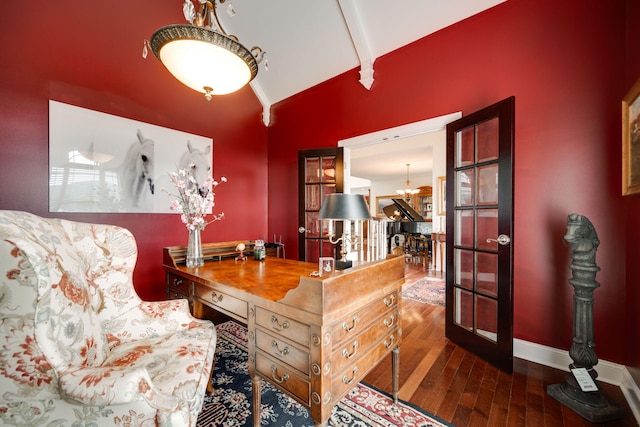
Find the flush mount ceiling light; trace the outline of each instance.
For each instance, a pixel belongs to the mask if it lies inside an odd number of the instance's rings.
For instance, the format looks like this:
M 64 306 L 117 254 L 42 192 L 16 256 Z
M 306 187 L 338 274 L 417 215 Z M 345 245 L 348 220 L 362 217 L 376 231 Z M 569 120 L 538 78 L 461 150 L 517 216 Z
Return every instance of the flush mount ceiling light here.
M 227 34 L 222 27 L 217 15 L 217 7 L 228 2 L 227 12 L 232 16 L 236 14 L 230 0 L 198 1 L 200 6 L 197 14 L 191 0 L 186 0 L 183 5 L 183 12 L 188 24 L 179 24 L 162 27 L 152 35 L 150 42 L 145 41 L 142 56 L 146 58 L 148 45 L 154 54 L 174 77 L 187 86 L 205 94 L 205 99 L 210 101 L 213 95 L 223 95 L 237 91 L 255 78 L 258 72 L 258 64 L 264 60 L 267 69 L 266 53 L 258 46 L 248 49 L 241 44 L 235 36 Z

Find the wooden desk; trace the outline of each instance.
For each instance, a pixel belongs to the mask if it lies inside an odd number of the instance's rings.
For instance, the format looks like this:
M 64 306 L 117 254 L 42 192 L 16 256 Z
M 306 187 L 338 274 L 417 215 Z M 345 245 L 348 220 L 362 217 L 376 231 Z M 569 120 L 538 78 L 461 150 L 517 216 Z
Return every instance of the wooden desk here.
M 248 325 L 249 373 L 252 379 L 253 408 L 260 408 L 261 378 L 267 381 L 308 408 L 317 426 L 326 425 L 333 406 L 376 365 L 391 352 L 392 356 L 392 395 L 397 401 L 399 354 L 401 339 L 400 308 L 400 293 L 404 278 L 404 257 L 392 256 L 384 260 L 368 263 L 321 277 L 309 276 L 318 269 L 318 264 L 268 257 L 262 261 L 256 261 L 251 257 L 245 262 L 235 262 L 233 257 L 206 262 L 202 268 L 188 268 L 182 263 L 184 247 L 164 248 L 163 260 L 169 295 L 185 295 L 192 301 L 194 316 L 201 317 L 204 304 Z M 204 255 L 219 250 L 225 243 L 203 245 Z M 254 410 L 254 426 L 260 426 L 260 411 Z M 227 242 L 228 246 L 235 247 L 236 242 Z

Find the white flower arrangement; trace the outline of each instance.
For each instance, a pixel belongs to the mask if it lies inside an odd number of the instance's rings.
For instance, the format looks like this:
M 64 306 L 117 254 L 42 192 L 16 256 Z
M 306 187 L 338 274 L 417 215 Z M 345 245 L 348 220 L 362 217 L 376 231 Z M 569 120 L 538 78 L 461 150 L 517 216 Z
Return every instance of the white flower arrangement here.
M 205 216 L 210 213 L 215 205 L 214 201 L 215 195 L 213 189 L 223 182 L 227 181 L 226 177 L 221 177 L 219 182 L 208 176 L 200 189 L 193 173 L 193 167 L 196 166 L 192 164 L 186 169 L 181 169 L 176 172 L 169 173 L 169 177 L 176 188 L 178 194 L 167 192 L 170 195 L 176 198 L 170 205 L 170 209 L 181 214 L 181 220 L 189 230 L 204 230 L 207 225 L 224 217 L 224 212 L 213 216 L 211 220 L 205 222 Z

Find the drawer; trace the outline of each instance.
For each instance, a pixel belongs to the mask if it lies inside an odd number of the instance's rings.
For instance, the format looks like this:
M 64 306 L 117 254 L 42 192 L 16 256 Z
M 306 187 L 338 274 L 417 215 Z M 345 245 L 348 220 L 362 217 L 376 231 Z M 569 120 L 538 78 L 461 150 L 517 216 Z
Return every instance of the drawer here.
M 397 332 L 394 331 L 386 336 L 372 347 L 369 352 L 353 363 L 348 365 L 341 371 L 336 372 L 332 379 L 332 396 L 336 398 L 344 396 L 353 386 L 363 379 L 369 369 L 373 367 L 389 354 L 396 344 L 398 337 Z
M 285 364 L 290 366 L 298 370 L 305 375 L 309 375 L 309 367 L 310 363 L 309 352 L 301 349 L 289 343 L 258 328 L 256 331 L 256 345 L 258 349 L 280 361 Z
M 371 349 L 381 337 L 390 335 L 388 333 L 394 333 L 397 337 L 397 325 L 398 311 L 394 310 L 377 319 L 377 320 L 359 335 L 351 339 L 345 341 L 338 346 L 334 346 L 331 358 L 333 372 L 337 372 L 341 370 L 350 363 L 357 363 L 359 359 Z
M 185 298 L 189 299 L 191 296 L 192 287 L 192 283 L 190 280 L 171 274 L 167 274 L 167 299 L 178 299 Z
M 268 382 L 282 389 L 286 392 L 300 401 L 308 407 L 310 404 L 310 383 L 308 379 L 298 374 L 290 368 L 265 355 L 260 351 L 256 351 L 256 371 L 262 376 L 269 379 Z
M 256 306 L 256 324 L 275 334 L 298 343 L 307 348 L 309 347 L 310 326 L 297 321 L 290 318 Z
M 398 301 L 398 293 L 395 291 L 390 293 L 370 304 L 347 316 L 341 321 L 335 323 L 331 328 L 331 335 L 334 343 L 340 343 L 343 339 L 350 340 L 357 335 L 366 329 L 371 322 L 384 313 L 392 309 L 397 311 Z
M 246 320 L 248 315 L 248 304 L 247 302 L 222 292 L 215 288 L 196 283 L 194 285 L 194 296 L 198 298 L 203 304 L 222 312 L 228 312 Z

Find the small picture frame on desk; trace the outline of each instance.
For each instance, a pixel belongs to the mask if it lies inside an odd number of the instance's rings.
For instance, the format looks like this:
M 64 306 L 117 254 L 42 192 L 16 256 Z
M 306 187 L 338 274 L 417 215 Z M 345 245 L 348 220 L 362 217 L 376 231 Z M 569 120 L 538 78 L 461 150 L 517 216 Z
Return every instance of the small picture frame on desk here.
M 331 257 L 320 257 L 319 260 L 319 274 L 320 276 L 332 274 L 335 270 L 335 259 Z

